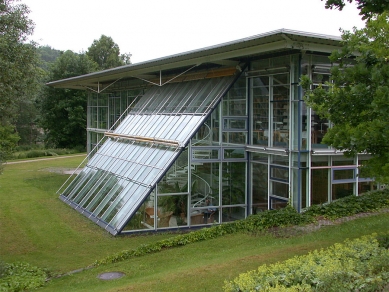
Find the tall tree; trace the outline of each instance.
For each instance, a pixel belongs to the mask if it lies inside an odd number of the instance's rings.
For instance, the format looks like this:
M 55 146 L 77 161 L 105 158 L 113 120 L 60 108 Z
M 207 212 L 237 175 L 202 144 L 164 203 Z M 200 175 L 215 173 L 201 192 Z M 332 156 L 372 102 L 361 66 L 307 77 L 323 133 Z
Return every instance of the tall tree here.
M 130 64 L 130 60 L 131 54 L 120 54 L 120 50 L 118 45 L 114 42 L 112 38 L 104 35 L 102 35 L 99 40 L 94 40 L 92 44 L 88 49 L 86 53 L 91 59 L 97 63 L 100 69 L 107 69 L 116 67 L 127 64 Z
M 39 46 L 38 49 L 37 49 L 40 56 L 41 64 L 41 66 L 45 71 L 49 71 L 49 65 L 55 62 L 62 52 L 62 51 L 54 49 L 50 46 L 46 45 L 44 46 Z
M 343 30 L 342 37 L 343 50 L 334 52 L 329 59 L 336 65 L 331 69 L 332 81 L 314 90 L 310 89 L 310 80 L 306 76 L 302 78 L 302 85 L 306 92 L 306 99 L 309 105 L 320 115 L 327 118 L 334 124 L 325 136 L 323 141 L 340 150 L 344 150 L 346 155 L 354 155 L 358 153 L 369 153 L 373 156 L 361 170 L 365 172 L 364 176 L 375 177 L 377 181 L 389 183 L 389 46 L 389 33 L 388 12 L 384 11 L 377 15 L 374 9 L 372 16 L 366 22 L 366 26 L 362 29 L 354 29 L 353 32 Z
M 39 80 L 41 71 L 38 66 L 39 60 L 34 43 L 28 43 L 28 36 L 33 33 L 34 25 L 32 21 L 28 18 L 29 10 L 27 6 L 23 4 L 17 4 L 18 0 L 0 0 L 0 134 L 0 164 L 17 144 L 18 136 L 15 131 L 15 124 L 19 114 L 20 104 L 35 97 L 36 93 L 39 88 Z
M 72 148 L 81 147 L 85 148 L 86 144 L 86 119 L 87 93 L 84 91 L 68 89 L 58 89 L 50 87 L 46 87 L 40 105 L 41 118 L 40 119 L 40 124 L 45 131 L 46 135 L 45 141 L 47 146 L 63 148 Z M 68 78 L 93 72 L 97 69 L 97 64 L 89 59 L 85 54 L 77 54 L 71 51 L 66 51 L 57 58 L 50 70 L 50 81 Z
M 42 70 L 40 90 L 37 94 L 35 99 L 32 95 L 30 99 L 24 99 L 20 101 L 19 108 L 19 114 L 16 123 L 16 128 L 17 132 L 21 139 L 18 141 L 18 145 L 31 145 L 42 141 L 42 136 L 41 129 L 37 125 L 37 120 L 39 116 L 39 110 L 37 106 L 38 101 L 46 82 L 48 77 L 49 67 L 56 59 L 60 55 L 61 51 L 53 49 L 49 46 L 40 46 L 36 48 L 40 58 L 40 62 L 39 66 Z

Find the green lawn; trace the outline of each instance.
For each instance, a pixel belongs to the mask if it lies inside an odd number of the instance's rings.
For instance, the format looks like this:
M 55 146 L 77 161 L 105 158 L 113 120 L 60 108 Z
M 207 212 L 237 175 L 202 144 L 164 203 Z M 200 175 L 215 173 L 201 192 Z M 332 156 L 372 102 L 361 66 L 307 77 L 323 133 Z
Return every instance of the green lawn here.
M 58 273 L 62 273 L 87 266 L 97 259 L 122 250 L 138 246 L 140 244 L 161 239 L 171 235 L 127 237 L 113 237 L 82 215 L 72 209 L 61 201 L 56 193 L 60 186 L 64 183 L 68 176 L 49 171 L 56 168 L 73 168 L 78 166 L 85 157 L 75 156 L 74 158 L 39 160 L 34 162 L 6 165 L 4 172 L 0 177 L 0 259 L 6 262 L 24 261 L 40 267 L 45 267 Z
M 304 254 L 311 250 L 328 246 L 336 242 L 374 232 L 386 231 L 389 224 L 389 214 L 385 213 L 351 221 L 335 226 L 329 226 L 308 234 L 289 237 L 277 238 L 267 235 L 234 234 L 177 248 L 167 249 L 157 253 L 135 258 L 122 262 L 98 267 L 51 280 L 47 285 L 39 290 L 48 291 L 220 291 L 224 281 L 235 278 L 239 273 L 254 269 L 262 264 L 285 260 L 295 255 Z M 125 249 L 135 248 L 141 244 L 159 240 L 175 235 L 167 234 L 140 236 L 113 237 L 59 200 L 56 192 L 68 176 L 47 171 L 53 168 L 75 168 L 84 158 L 79 156 L 71 158 L 48 160 L 28 163 L 7 165 L 0 179 L 0 259 L 6 262 L 24 261 L 37 266 L 48 268 L 56 273 L 64 273 L 85 267 L 97 260 Z M 104 281 L 97 279 L 98 274 L 109 271 L 121 271 L 127 275 L 119 280 Z

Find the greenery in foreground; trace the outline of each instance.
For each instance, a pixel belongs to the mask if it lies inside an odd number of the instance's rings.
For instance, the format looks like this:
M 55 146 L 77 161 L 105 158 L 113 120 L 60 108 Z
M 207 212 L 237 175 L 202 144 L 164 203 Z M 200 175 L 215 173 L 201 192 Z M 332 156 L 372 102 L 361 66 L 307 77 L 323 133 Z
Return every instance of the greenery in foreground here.
M 262 265 L 257 270 L 244 273 L 234 280 L 225 283 L 224 290 L 229 292 L 240 291 L 262 291 L 266 292 L 295 291 L 339 291 L 384 291 L 383 289 L 388 288 L 389 276 L 389 251 L 386 244 L 389 234 L 388 232 L 382 239 L 375 234 L 352 240 L 347 240 L 342 244 L 336 244 L 326 249 L 316 250 L 306 255 L 294 257 L 283 262 L 270 265 Z
M 15 263 L 9 264 L 0 262 L 0 291 L 23 291 L 35 289 L 40 287 L 44 285 L 49 274 L 48 272 L 41 269 L 37 267 L 32 266 L 26 263 Z

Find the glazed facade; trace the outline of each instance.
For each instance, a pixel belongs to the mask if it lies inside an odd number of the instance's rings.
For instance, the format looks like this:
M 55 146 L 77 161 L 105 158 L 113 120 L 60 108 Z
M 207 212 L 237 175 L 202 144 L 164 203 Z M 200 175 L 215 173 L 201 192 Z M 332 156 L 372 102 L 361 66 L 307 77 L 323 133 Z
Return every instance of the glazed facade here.
M 338 151 L 322 143 L 322 138 L 331 126 L 331 122 L 321 118 L 305 104 L 299 81 L 302 75 L 309 75 L 315 86 L 330 80 L 330 64 L 326 53 L 290 51 L 251 57 L 239 62 L 239 67 L 228 67 L 191 69 L 181 77 L 167 83 L 154 85 L 144 81 L 119 80 L 101 93 L 90 91 L 88 101 L 88 150 L 90 154 L 88 164 L 72 182 L 61 190 L 61 199 L 113 234 L 132 232 L 198 227 L 234 221 L 265 210 L 282 208 L 290 204 L 299 211 L 314 204 L 322 204 L 350 195 L 358 195 L 376 187 L 372 179 L 358 176 L 358 168 L 369 155 L 364 155 L 348 158 Z

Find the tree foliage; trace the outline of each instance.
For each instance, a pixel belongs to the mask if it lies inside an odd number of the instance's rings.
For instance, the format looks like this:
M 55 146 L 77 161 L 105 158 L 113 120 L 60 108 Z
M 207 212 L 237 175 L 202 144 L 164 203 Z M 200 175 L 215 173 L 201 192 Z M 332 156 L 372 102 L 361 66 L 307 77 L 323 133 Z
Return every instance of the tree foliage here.
M 32 34 L 34 28 L 34 24 L 28 17 L 29 10 L 27 6 L 23 4 L 16 4 L 17 0 L 0 0 L 0 134 L 0 163 L 5 159 L 7 154 L 15 147 L 18 136 L 15 131 L 15 125 L 20 113 L 20 108 L 23 104 L 31 102 L 35 98 L 39 88 L 39 79 L 42 73 L 38 66 L 39 60 L 36 51 L 36 45 L 33 43 L 28 43 L 28 36 Z
M 389 32 L 388 13 L 384 12 L 367 21 L 365 28 L 361 29 L 354 28 L 353 32 L 343 30 L 342 37 L 342 49 L 332 53 L 330 59 L 335 65 L 331 70 L 332 81 L 314 90 L 310 90 L 310 80 L 306 77 L 302 78 L 302 85 L 306 90 L 306 99 L 308 103 L 320 116 L 328 118 L 334 125 L 325 136 L 323 142 L 329 144 L 338 149 L 344 150 L 346 155 L 354 155 L 358 153 L 371 153 L 374 157 L 369 160 L 363 169 L 365 172 L 364 176 L 375 177 L 377 181 L 389 183 L 389 177 L 389 77 Z
M 363 19 L 368 19 L 372 18 L 375 14 L 380 14 L 384 12 L 385 11 L 389 10 L 389 0 L 355 0 L 356 4 L 357 2 L 357 7 L 360 11 L 360 15 L 361 15 Z M 331 9 L 335 8 L 336 9 L 342 10 L 346 4 L 346 1 L 352 4 L 353 0 L 326 0 L 325 7 Z
M 99 40 L 94 40 L 92 44 L 88 49 L 86 53 L 91 59 L 97 63 L 100 69 L 107 69 L 116 67 L 121 66 L 126 64 L 130 64 L 130 60 L 131 54 L 128 53 L 124 54 L 120 54 L 120 50 L 118 45 L 114 42 L 112 38 L 104 35 L 102 35 Z
M 38 49 L 37 49 L 40 56 L 41 65 L 40 66 L 46 71 L 50 70 L 49 69 L 49 65 L 55 62 L 62 52 L 63 51 L 57 50 L 55 49 L 50 46 L 46 45 L 47 46 L 39 46 Z
M 40 110 L 41 114 L 40 123 L 46 134 L 45 142 L 47 147 L 73 148 L 85 148 L 86 142 L 87 93 L 86 91 L 50 88 L 45 88 L 40 105 Z M 119 46 L 109 37 L 102 35 L 99 40 L 95 40 L 89 48 L 87 52 L 79 54 L 68 51 L 61 54 L 53 63 L 52 61 L 57 52 L 48 47 L 41 47 L 39 51 L 45 59 L 45 65 L 49 70 L 49 81 L 69 78 L 89 73 L 101 69 L 106 69 L 123 65 L 130 60 L 130 54 L 120 54 Z
M 69 89 L 59 89 L 50 87 L 46 87 L 40 105 L 41 116 L 40 123 L 46 133 L 46 146 L 64 148 L 68 148 L 85 147 L 86 143 L 86 119 L 87 93 L 84 91 Z M 77 54 L 71 51 L 66 51 L 58 57 L 51 67 L 50 72 L 50 81 L 68 78 L 89 73 L 95 71 L 97 67 L 96 63 L 92 61 L 84 54 Z

